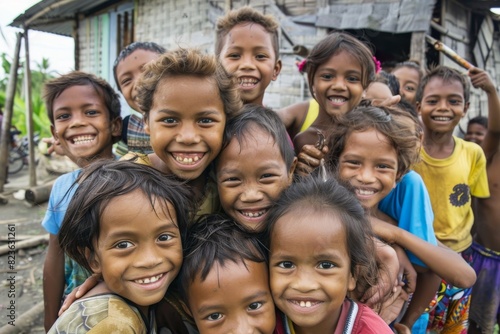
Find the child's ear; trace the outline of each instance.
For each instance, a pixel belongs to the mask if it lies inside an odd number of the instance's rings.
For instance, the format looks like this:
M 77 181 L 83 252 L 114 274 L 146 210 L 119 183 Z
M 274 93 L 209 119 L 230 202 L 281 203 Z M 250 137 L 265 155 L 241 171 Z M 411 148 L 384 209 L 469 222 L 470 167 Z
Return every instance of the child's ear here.
M 93 273 L 101 274 L 102 270 L 99 259 L 98 258 L 95 253 L 90 250 L 90 249 L 86 247 L 84 251 L 86 259 Z
M 112 120 L 110 125 L 111 127 L 111 133 L 113 137 L 121 137 L 122 129 L 122 119 L 121 117 L 117 117 L 113 120 Z
M 58 134 L 56 130 L 55 129 L 54 125 L 51 125 L 50 129 L 53 137 L 57 140 L 58 138 Z
M 288 180 L 288 185 L 291 185 L 293 181 L 294 177 L 294 172 L 296 168 L 298 161 L 297 157 L 294 157 L 294 159 L 292 163 L 289 171 Z
M 280 59 L 278 59 L 274 67 L 272 80 L 274 81 L 276 80 L 278 76 L 281 71 L 282 65 L 282 63 Z
M 348 291 L 352 292 L 353 291 L 355 290 L 357 282 L 357 278 L 359 270 L 359 266 L 355 266 L 354 271 L 354 273 L 349 273 L 348 284 Z
M 144 129 L 146 134 L 150 135 L 149 122 L 149 118 L 147 118 L 143 116 Z
M 465 116 L 469 108 L 470 104 L 470 102 L 467 102 L 464 107 L 463 115 L 462 118 Z
M 419 116 L 421 115 L 421 103 L 417 101 L 416 104 L 416 109 Z

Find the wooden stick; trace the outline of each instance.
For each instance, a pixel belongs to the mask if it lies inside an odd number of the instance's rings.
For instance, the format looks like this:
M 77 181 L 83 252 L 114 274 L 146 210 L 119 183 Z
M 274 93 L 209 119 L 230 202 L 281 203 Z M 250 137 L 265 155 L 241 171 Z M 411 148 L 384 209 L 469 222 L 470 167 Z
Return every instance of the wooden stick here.
M 463 58 L 450 48 L 441 42 L 428 35 L 425 36 L 427 42 L 428 42 L 433 45 L 436 50 L 441 52 L 449 58 L 451 59 L 466 69 L 470 69 L 473 65 Z
M 0 334 L 28 333 L 29 333 L 32 328 L 40 317 L 43 315 L 44 309 L 44 303 L 42 300 L 30 309 L 18 317 L 15 321 L 15 326 L 13 326 L 7 323 L 7 324 L 0 328 Z

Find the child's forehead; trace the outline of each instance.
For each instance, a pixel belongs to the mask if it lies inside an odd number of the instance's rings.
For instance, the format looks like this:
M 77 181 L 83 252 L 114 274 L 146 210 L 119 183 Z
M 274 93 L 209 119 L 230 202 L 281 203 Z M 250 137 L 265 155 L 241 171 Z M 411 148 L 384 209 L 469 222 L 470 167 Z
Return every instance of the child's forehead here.
M 266 262 L 255 262 L 248 259 L 238 258 L 236 254 L 234 259 L 227 259 L 222 263 L 216 260 L 208 272 L 207 276 L 203 279 L 200 272 L 197 273 L 193 283 L 200 285 L 212 285 L 215 280 L 218 284 L 230 281 L 250 279 L 255 280 L 255 278 L 264 278 L 263 283 L 267 282 L 268 272 L 268 266 Z
M 432 95 L 438 95 L 445 92 L 450 93 L 454 95 L 464 96 L 464 88 L 462 82 L 455 78 L 445 78 L 438 76 L 434 76 L 429 79 L 427 84 L 424 88 L 423 92 L 423 96 Z

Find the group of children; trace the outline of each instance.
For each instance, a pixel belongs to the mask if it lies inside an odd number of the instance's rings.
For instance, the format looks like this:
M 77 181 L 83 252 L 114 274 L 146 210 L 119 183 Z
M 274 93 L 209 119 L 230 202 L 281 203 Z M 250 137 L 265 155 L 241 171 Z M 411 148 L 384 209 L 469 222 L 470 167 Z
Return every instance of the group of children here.
M 485 71 L 474 68 L 468 72 L 473 86 L 486 90 L 489 100 L 489 121 L 481 147 L 453 136 L 453 130 L 468 109 L 469 80 L 455 70 L 440 66 L 425 75 L 412 63 L 402 63 L 393 73 L 399 82 L 400 99 L 388 85 L 393 76 L 377 74 L 371 50 L 347 33 L 332 33 L 319 42 L 309 53 L 305 66 L 313 101 L 289 114 L 285 108 L 276 112 L 263 106 L 264 90 L 280 73 L 277 21 L 248 7 L 229 12 L 217 22 L 215 56 L 190 48 L 167 51 L 153 43 L 134 43 L 121 52 L 114 66 L 116 84 L 129 106 L 143 115 L 122 122 L 118 97 L 108 83 L 88 73 L 72 72 L 46 84 L 45 94 L 53 135 L 61 150 L 83 169 L 61 176 L 54 184 L 43 225 L 51 235 L 44 269 L 45 329 L 51 333 L 95 332 L 182 333 L 424 333 L 428 330 L 490 333 L 496 321 L 500 296 L 497 291 L 499 238 L 495 227 L 495 204 L 500 125 L 500 103 L 494 86 Z M 129 153 L 117 160 L 111 148 L 120 138 L 129 145 Z M 61 300 L 73 290 L 65 303 L 74 302 L 58 317 Z M 93 272 L 94 278 L 75 290 Z M 312 104 L 317 111 L 309 115 Z

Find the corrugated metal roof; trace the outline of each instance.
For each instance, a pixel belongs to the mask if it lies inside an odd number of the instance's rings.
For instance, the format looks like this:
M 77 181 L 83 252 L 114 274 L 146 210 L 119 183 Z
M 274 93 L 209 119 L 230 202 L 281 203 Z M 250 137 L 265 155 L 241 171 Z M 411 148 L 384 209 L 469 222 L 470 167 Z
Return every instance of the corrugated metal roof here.
M 72 36 L 74 18 L 79 14 L 88 15 L 121 1 L 117 0 L 42 0 L 28 9 L 22 14 L 15 18 L 13 22 L 8 25 L 21 28 L 25 22 L 29 21 L 28 25 L 30 29 L 67 36 Z

